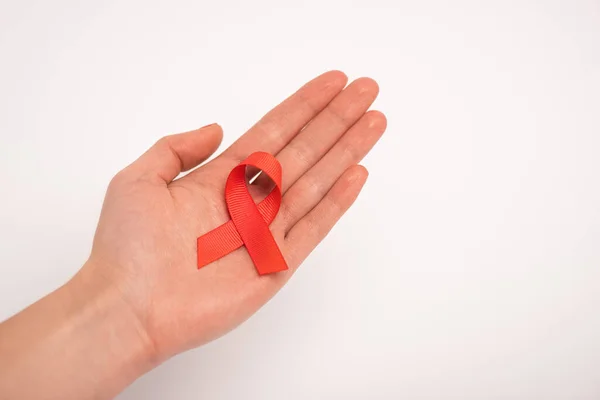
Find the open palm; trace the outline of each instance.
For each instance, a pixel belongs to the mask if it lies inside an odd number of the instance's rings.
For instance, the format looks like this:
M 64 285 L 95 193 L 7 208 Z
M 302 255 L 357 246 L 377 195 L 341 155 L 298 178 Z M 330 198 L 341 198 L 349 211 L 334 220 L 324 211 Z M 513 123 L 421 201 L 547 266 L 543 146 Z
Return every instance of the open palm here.
M 357 164 L 368 152 L 385 131 L 386 121 L 382 113 L 368 110 L 378 93 L 378 85 L 369 78 L 358 79 L 346 87 L 347 79 L 342 72 L 330 71 L 312 80 L 266 115 L 235 143 L 213 160 L 178 179 L 179 173 L 197 167 L 216 150 L 222 138 L 221 128 L 215 124 L 190 132 L 164 137 L 132 164 L 116 175 L 109 186 L 89 261 L 80 273 L 96 284 L 114 287 L 135 316 L 142 336 L 152 348 L 156 359 L 162 360 L 186 349 L 203 344 L 227 332 L 245 320 L 277 292 L 355 200 L 367 177 L 367 169 Z M 274 154 L 283 167 L 281 210 L 270 227 L 289 267 L 287 271 L 264 276 L 258 275 L 246 250 L 242 247 L 204 268 L 197 269 L 196 238 L 229 220 L 224 197 L 225 182 L 231 169 L 256 150 Z M 256 197 L 262 196 L 260 185 L 252 186 Z

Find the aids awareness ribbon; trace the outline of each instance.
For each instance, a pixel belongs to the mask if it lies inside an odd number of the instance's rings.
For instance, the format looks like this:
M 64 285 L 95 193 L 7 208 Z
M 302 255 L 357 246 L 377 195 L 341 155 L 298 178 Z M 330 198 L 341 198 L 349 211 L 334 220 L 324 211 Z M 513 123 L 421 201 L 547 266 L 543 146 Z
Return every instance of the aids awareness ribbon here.
M 225 199 L 231 220 L 216 228 L 197 239 L 198 263 L 199 269 L 241 247 L 245 246 L 259 274 L 262 275 L 282 271 L 288 268 L 283 256 L 269 228 L 269 224 L 273 221 L 280 207 L 281 201 L 281 187 L 282 169 L 280 164 L 271 154 L 263 152 L 255 152 L 231 171 L 226 182 Z M 252 198 L 248 190 L 246 182 L 246 166 L 252 166 L 259 169 L 271 179 L 275 185 L 271 192 L 257 205 Z

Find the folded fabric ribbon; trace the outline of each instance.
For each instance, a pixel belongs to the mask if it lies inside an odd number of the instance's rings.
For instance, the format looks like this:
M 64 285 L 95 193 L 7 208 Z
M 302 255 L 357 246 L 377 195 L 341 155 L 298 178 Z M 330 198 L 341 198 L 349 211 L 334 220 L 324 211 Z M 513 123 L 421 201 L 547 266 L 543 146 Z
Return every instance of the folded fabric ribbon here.
M 226 255 L 244 245 L 260 275 L 282 271 L 288 268 L 283 256 L 269 228 L 269 224 L 273 221 L 280 207 L 281 201 L 281 185 L 282 169 L 280 164 L 271 154 L 263 152 L 255 152 L 231 171 L 226 182 L 225 198 L 231 220 L 207 233 L 197 239 L 198 263 L 198 269 Z M 272 191 L 257 206 L 251 196 L 246 185 L 246 166 L 256 167 L 269 177 L 275 185 Z

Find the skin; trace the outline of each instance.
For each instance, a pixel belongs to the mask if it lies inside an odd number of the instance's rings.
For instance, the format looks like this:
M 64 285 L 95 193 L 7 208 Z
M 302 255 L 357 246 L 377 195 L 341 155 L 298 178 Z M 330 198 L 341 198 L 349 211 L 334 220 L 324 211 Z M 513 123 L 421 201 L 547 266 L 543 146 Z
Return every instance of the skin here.
M 381 137 L 387 125 L 383 113 L 368 110 L 378 93 L 378 85 L 370 78 L 359 78 L 347 86 L 347 77 L 340 71 L 330 71 L 312 80 L 267 114 L 235 143 L 210 162 L 197 167 L 217 150 L 222 138 L 222 130 L 217 123 L 189 132 L 164 137 L 137 160 L 117 174 L 109 185 L 89 260 L 68 283 L 0 325 L 0 399 L 110 399 L 141 375 L 177 353 L 202 345 L 230 331 L 251 316 L 281 288 L 356 199 L 368 176 L 367 170 L 358 164 Z M 283 197 L 280 211 L 270 227 L 290 270 L 260 277 L 244 247 L 199 270 L 196 264 L 196 238 L 227 221 L 229 217 L 224 199 L 225 181 L 232 168 L 254 151 L 265 151 L 275 155 L 283 167 Z M 260 176 L 250 189 L 256 199 L 268 193 Z M 192 172 L 177 179 L 180 173 L 188 170 Z

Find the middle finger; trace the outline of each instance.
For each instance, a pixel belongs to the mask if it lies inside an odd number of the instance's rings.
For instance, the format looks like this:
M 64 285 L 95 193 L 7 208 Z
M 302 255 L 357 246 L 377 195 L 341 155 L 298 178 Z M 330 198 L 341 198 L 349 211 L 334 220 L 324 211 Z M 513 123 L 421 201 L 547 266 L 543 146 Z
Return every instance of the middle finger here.
M 282 192 L 284 192 L 326 153 L 362 115 L 366 112 L 377 96 L 379 89 L 377 83 L 369 78 L 358 78 L 332 100 L 330 104 L 320 113 L 285 147 L 276 155 L 283 168 L 282 187 Z

